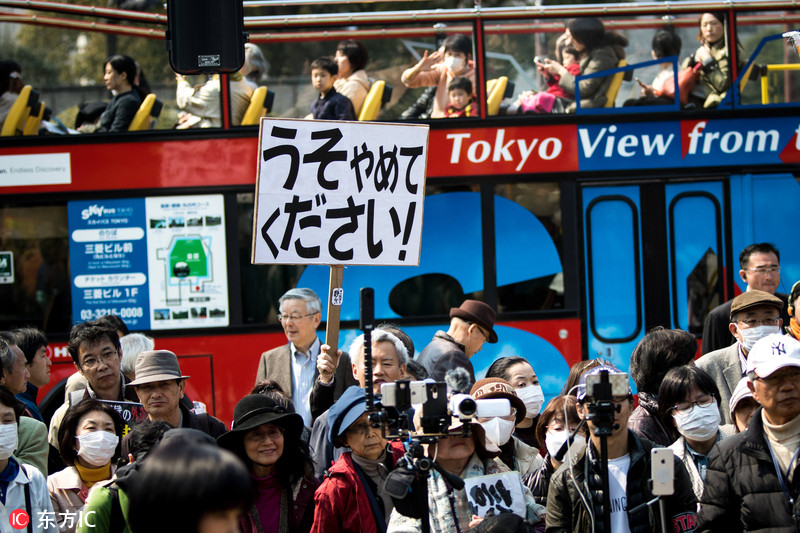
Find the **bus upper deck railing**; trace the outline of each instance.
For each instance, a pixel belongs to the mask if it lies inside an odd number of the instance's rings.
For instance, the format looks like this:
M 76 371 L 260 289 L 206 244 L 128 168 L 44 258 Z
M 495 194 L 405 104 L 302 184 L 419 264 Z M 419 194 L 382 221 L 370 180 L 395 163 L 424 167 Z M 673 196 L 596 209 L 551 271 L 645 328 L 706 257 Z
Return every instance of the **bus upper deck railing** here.
M 271 50 L 267 57 L 274 57 L 287 47 L 304 46 L 317 53 L 311 44 L 356 39 L 374 44 L 396 40 L 398 47 L 412 52 L 403 66 L 397 54 L 378 64 L 370 76 L 395 87 L 395 95 L 388 108 L 392 108 L 406 91 L 399 79 L 399 70 L 413 65 L 423 50 L 435 50 L 444 34 L 463 33 L 472 37 L 476 67 L 476 94 L 482 103 L 486 97 L 485 87 L 488 80 L 506 77 L 515 85 L 518 93 L 531 88 L 541 90 L 541 82 L 531 61 L 518 55 L 531 47 L 518 46 L 516 52 L 502 47 L 515 39 L 517 43 L 533 42 L 546 53 L 557 35 L 563 32 L 565 19 L 576 15 L 601 18 L 608 29 L 637 35 L 638 41 L 629 47 L 626 72 L 646 68 L 655 69 L 658 64 L 649 58 L 649 39 L 653 31 L 667 23 L 684 32 L 684 57 L 693 46 L 687 38 L 697 26 L 700 13 L 721 11 L 735 23 L 729 30 L 732 38 L 738 39 L 747 33 L 753 36 L 744 58 L 760 71 L 763 65 L 790 64 L 797 61 L 796 52 L 775 58 L 777 48 L 767 57 L 747 57 L 748 52 L 753 53 L 755 38 L 762 39 L 764 27 L 773 33 L 800 27 L 800 9 L 794 1 L 760 0 L 715 2 L 701 1 L 490 7 L 446 9 L 424 9 L 426 0 L 407 0 L 409 10 L 362 12 L 338 12 L 358 3 L 381 4 L 387 0 L 360 2 L 352 0 L 245 0 L 244 26 L 251 42 Z M 159 41 L 164 41 L 167 17 L 160 7 L 155 13 L 35 0 L 0 0 L 0 23 L 14 23 Z M 301 101 L 307 74 L 304 70 L 295 76 L 270 72 L 269 87 L 278 96 L 272 113 L 279 116 L 303 116 L 294 105 L 296 115 L 286 114 L 285 90 L 293 91 L 293 103 Z M 793 68 L 781 71 L 788 81 L 778 99 L 783 106 L 800 103 L 795 88 L 800 82 Z M 615 107 L 578 114 L 613 113 L 628 115 L 619 103 L 634 96 L 639 86 L 626 80 L 622 85 Z M 289 11 L 300 6 L 313 6 L 315 14 L 257 14 L 265 9 Z M 760 87 L 752 87 L 749 101 L 765 106 Z M 734 89 L 733 107 L 737 106 L 744 89 L 744 85 Z M 398 113 L 382 112 L 378 120 L 395 120 Z M 674 111 L 673 105 L 646 112 Z M 174 106 L 162 92 L 158 97 L 169 106 Z M 734 77 L 739 78 L 735 62 L 731 67 Z M 769 94 L 779 93 L 778 87 L 768 88 Z

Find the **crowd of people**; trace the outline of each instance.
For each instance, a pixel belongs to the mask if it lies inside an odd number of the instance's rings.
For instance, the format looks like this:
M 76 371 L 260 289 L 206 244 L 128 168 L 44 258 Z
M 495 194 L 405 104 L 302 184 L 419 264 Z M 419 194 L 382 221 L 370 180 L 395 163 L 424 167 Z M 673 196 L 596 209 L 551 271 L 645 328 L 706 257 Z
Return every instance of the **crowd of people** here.
M 626 56 L 627 36 L 606 29 L 599 17 L 582 17 L 566 20 L 564 33 L 556 40 L 553 59 L 535 57 L 534 64 L 548 87 L 542 91 L 523 90 L 502 112 L 509 114 L 531 114 L 576 112 L 576 92 L 580 93 L 580 107 L 606 107 L 612 76 L 593 77 L 576 82 L 576 78 L 616 68 Z M 453 118 L 479 116 L 472 39 L 466 35 L 452 34 L 445 39 L 440 48 L 430 53 L 426 50 L 416 64 L 402 72 L 400 80 L 407 88 L 429 87 L 403 117 Z M 366 72 L 369 55 L 364 43 L 349 38 L 339 43 L 333 56 L 316 58 L 310 65 L 312 84 L 318 95 L 311 104 L 307 118 L 326 120 L 354 120 L 358 117 L 373 81 Z M 683 85 L 684 77 L 680 76 L 681 104 L 698 107 L 715 108 L 725 96 L 731 85 L 730 49 L 725 14 L 710 11 L 699 18 L 698 49 L 681 61 L 681 70 L 698 67 L 690 85 Z M 113 55 L 104 62 L 104 82 L 112 97 L 109 101 L 82 103 L 74 128 L 81 133 L 126 131 L 150 88 L 138 63 L 127 55 Z M 214 75 L 193 87 L 184 75 L 176 74 L 177 129 L 222 127 L 222 114 L 220 76 Z M 266 77 L 269 65 L 259 45 L 248 42 L 245 46 L 245 61 L 240 71 L 227 75 L 231 125 L 241 125 L 254 91 Z M 676 84 L 671 63 L 664 63 L 651 83 L 641 82 L 641 98 L 627 100 L 624 105 L 672 104 Z M 0 124 L 22 87 L 22 68 L 15 60 L 0 61 Z M 655 59 L 681 55 L 681 41 L 671 25 L 654 33 L 651 56 Z M 737 67 L 742 68 L 745 55 L 738 41 L 736 45 Z
M 381 324 L 355 339 L 345 351 L 323 343 L 316 333 L 322 319 L 322 303 L 311 289 L 293 288 L 279 299 L 279 318 L 288 343 L 264 352 L 255 368 L 253 389 L 242 394 L 229 425 L 208 414 L 188 398 L 178 357 L 146 336 L 130 332 L 117 316 L 74 325 L 67 348 L 77 371 L 47 429 L 37 406 L 38 389 L 50 381 L 46 336 L 32 327 L 0 333 L 0 524 L 9 523 L 15 510 L 27 511 L 32 531 L 148 531 L 246 532 L 277 531 L 354 532 L 549 531 L 693 531 L 795 531 L 800 485 L 796 472 L 800 443 L 800 330 L 794 311 L 800 306 L 800 281 L 788 295 L 775 292 L 780 285 L 779 251 L 767 242 L 747 246 L 740 256 L 740 274 L 748 289 L 709 314 L 706 329 L 727 326 L 730 344 L 696 358 L 700 343 L 688 332 L 657 327 L 646 334 L 631 355 L 630 374 L 638 393 L 634 395 L 627 375 L 607 361 L 595 359 L 574 364 L 560 394 L 546 402 L 536 371 L 525 356 L 498 357 L 478 380 L 470 360 L 487 343 L 498 343 L 494 310 L 482 301 L 468 300 L 450 310 L 450 322 L 418 354 L 410 337 L 393 324 Z M 449 394 L 466 394 L 492 412 L 429 411 L 434 401 L 380 402 L 386 385 L 406 380 L 446 381 Z M 669 450 L 673 472 L 669 494 L 655 491 L 651 471 L 657 449 Z M 503 506 L 484 511 L 474 488 L 494 483 L 509 493 Z M 372 390 L 366 390 L 368 360 L 371 364 Z M 376 400 L 380 416 L 369 405 Z

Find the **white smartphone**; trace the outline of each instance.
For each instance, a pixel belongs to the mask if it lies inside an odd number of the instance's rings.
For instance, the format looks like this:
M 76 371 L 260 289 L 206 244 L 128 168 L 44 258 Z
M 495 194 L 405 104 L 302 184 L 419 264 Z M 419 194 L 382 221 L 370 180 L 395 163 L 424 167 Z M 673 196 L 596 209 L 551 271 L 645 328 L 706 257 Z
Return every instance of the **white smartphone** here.
M 668 448 L 653 448 L 651 451 L 651 466 L 652 494 L 655 496 L 671 496 L 674 492 L 674 463 L 673 452 Z

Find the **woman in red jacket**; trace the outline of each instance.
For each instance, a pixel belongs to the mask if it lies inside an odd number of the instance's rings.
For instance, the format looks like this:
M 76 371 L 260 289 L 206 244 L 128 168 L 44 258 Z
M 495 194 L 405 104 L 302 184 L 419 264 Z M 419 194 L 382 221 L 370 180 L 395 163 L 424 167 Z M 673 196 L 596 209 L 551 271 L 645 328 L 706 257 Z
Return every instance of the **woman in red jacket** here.
M 383 492 L 383 481 L 404 452 L 402 444 L 394 441 L 387 450 L 387 441 L 381 436 L 381 429 L 372 427 L 367 419 L 365 392 L 363 388 L 352 385 L 328 411 L 329 438 L 336 447 L 349 447 L 352 451 L 343 453 L 337 462 L 329 469 L 325 479 L 315 493 L 315 509 L 312 533 L 333 533 L 337 532 L 368 533 L 384 532 L 393 507 L 392 499 Z

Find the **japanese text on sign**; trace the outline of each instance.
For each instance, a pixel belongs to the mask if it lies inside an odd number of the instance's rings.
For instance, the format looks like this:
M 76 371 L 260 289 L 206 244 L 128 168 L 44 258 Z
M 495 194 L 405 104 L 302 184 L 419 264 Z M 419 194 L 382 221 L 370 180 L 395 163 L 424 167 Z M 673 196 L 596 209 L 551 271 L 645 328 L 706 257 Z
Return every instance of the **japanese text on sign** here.
M 252 259 L 254 263 L 287 264 L 351 264 L 418 265 L 421 238 L 428 126 L 396 125 L 360 122 L 334 122 L 275 119 L 262 121 L 261 125 L 256 207 Z
M 504 472 L 506 473 L 475 477 L 465 479 L 465 489 L 472 514 L 482 517 L 492 516 L 503 513 L 514 513 L 524 518 L 526 514 L 526 506 L 520 478 L 518 472 Z

